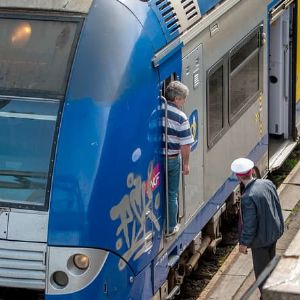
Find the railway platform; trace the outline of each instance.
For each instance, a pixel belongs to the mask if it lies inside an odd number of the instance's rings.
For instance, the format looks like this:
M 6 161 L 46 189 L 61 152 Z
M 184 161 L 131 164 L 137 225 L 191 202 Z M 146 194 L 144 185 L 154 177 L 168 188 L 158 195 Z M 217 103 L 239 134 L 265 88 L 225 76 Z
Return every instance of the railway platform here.
M 214 276 L 210 282 L 196 300 L 204 300 L 208 299 L 215 300 L 230 300 L 228 299 L 237 300 L 242 299 L 248 289 L 252 286 L 255 281 L 252 262 L 251 250 L 249 249 L 247 256 L 238 252 L 238 244 L 225 261 L 222 266 Z M 276 254 L 282 257 L 287 250 L 294 237 L 300 242 L 300 185 L 300 161 L 283 182 L 278 189 L 285 222 L 285 231 L 282 237 L 277 241 Z M 257 287 L 248 299 L 251 300 L 256 300 L 260 299 L 260 293 Z M 297 251 L 300 256 L 300 247 L 294 246 L 294 252 Z M 298 259 L 299 273 L 300 271 L 300 259 Z
M 300 267 L 300 231 L 298 231 L 288 248 L 281 257 L 278 263 L 275 268 L 272 272 L 264 286 L 263 291 L 263 300 L 278 300 L 283 299 L 287 300 L 300 299 L 300 287 L 299 283 Z

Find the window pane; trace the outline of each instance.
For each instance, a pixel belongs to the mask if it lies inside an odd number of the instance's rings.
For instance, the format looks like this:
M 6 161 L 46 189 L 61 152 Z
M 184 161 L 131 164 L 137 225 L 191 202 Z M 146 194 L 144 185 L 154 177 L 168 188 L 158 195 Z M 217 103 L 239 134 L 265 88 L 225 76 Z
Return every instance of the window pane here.
M 231 71 L 232 71 L 237 67 L 249 56 L 259 47 L 259 37 L 257 33 L 246 43 L 236 52 L 232 55 L 231 60 Z
M 1 32 L 0 30 L 0 91 L 11 94 L 18 92 L 18 95 L 31 95 L 36 93 L 47 92 L 51 94 L 63 94 L 65 90 L 69 69 L 69 61 L 77 25 L 76 23 L 44 20 L 8 19 L 2 18 L 0 21 Z
M 222 66 L 211 74 L 209 78 L 209 88 L 208 109 L 208 136 L 210 141 L 222 130 L 223 126 L 223 66 Z
M 8 204 L 19 205 L 31 205 L 44 206 L 46 199 L 46 192 L 51 154 L 59 103 L 10 100 L 0 100 L 0 138 L 0 202 Z
M 254 95 L 259 89 L 259 52 L 258 52 L 245 63 L 231 75 L 230 81 L 231 85 L 230 94 L 230 112 L 231 116 L 239 112 L 242 107 L 246 104 L 250 97 Z

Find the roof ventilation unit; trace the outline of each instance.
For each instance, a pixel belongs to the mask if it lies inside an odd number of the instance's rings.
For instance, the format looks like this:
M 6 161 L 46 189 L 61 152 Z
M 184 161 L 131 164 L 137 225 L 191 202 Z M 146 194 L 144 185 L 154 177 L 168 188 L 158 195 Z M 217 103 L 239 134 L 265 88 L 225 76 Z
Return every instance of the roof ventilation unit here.
M 199 8 L 197 0 L 149 0 L 150 5 L 155 12 L 163 28 L 163 29 L 169 40 L 173 39 L 183 32 L 188 28 L 195 23 L 201 18 L 201 14 Z
M 159 0 L 155 2 L 156 6 L 160 15 L 161 22 L 162 20 L 170 36 L 172 36 L 176 34 L 180 28 L 179 20 L 178 20 L 176 12 L 170 0 Z

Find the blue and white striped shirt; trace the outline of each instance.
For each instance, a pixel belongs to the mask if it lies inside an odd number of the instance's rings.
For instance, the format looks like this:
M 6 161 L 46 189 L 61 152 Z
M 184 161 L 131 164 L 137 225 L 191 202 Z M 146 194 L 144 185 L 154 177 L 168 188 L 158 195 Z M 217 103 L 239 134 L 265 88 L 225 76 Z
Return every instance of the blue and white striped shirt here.
M 179 154 L 181 146 L 191 144 L 195 141 L 191 133 L 190 125 L 187 117 L 185 113 L 178 108 L 177 108 L 175 104 L 168 102 L 167 109 L 167 131 L 168 151 L 168 155 L 172 155 Z M 163 152 L 165 155 L 165 116 L 163 112 L 162 124 L 163 130 Z M 161 108 L 164 113 L 165 108 L 164 103 Z

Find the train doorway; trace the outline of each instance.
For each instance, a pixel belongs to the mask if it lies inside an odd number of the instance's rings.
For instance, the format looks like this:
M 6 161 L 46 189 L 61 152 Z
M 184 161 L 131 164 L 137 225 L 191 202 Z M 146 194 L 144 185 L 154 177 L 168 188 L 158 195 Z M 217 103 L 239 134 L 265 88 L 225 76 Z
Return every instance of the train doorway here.
M 167 116 L 169 116 L 168 106 L 166 97 L 166 89 L 170 82 L 178 79 L 178 75 L 174 72 L 168 77 L 160 83 L 161 88 L 161 92 L 160 97 L 161 101 L 160 106 L 161 114 L 159 114 L 161 124 L 163 129 L 162 136 L 164 159 L 164 173 L 165 181 L 164 179 L 165 193 L 165 233 L 166 237 L 174 237 L 175 235 L 170 232 L 170 217 L 169 208 L 170 210 L 169 201 L 169 197 L 168 190 L 169 192 L 168 165 L 168 157 L 167 152 L 171 142 L 168 139 L 168 135 L 169 129 L 172 125 L 167 120 Z M 177 224 L 179 224 L 179 227 L 184 224 L 185 210 L 185 182 L 184 177 L 180 169 L 180 174 L 178 190 L 178 199 L 177 203 L 178 207 L 177 218 Z M 164 241 L 167 243 L 172 241 L 168 239 Z M 179 233 L 179 230 L 176 230 L 176 233 Z
M 204 203 L 203 173 L 204 155 L 203 141 L 198 143 L 198 138 L 204 136 L 204 129 L 203 125 L 204 113 L 203 109 L 204 105 L 203 93 L 204 85 L 203 79 L 201 74 L 203 74 L 203 53 L 202 44 L 199 44 L 185 54 L 182 60 L 182 74 L 181 78 L 175 73 L 173 73 L 163 81 L 161 83 L 161 100 L 166 101 L 165 97 L 165 89 L 172 80 L 181 80 L 189 89 L 189 94 L 188 99 L 183 109 L 189 121 L 194 141 L 191 146 L 191 150 L 189 162 L 190 166 L 190 173 L 188 176 L 184 176 L 181 172 L 178 196 L 178 223 L 183 227 L 190 222 L 194 215 Z M 166 196 L 168 190 L 167 179 L 165 181 L 165 188 Z M 164 137 L 162 142 L 166 143 L 165 149 L 169 146 Z M 166 224 L 167 226 L 169 221 L 166 214 Z M 168 229 L 165 234 L 169 234 Z M 165 137 L 167 135 L 165 131 L 164 133 Z M 166 159 L 164 163 L 166 167 Z
M 295 125 L 296 112 L 295 89 L 295 84 L 294 51 L 295 47 L 294 42 L 296 40 L 294 27 L 295 13 L 295 9 L 293 1 L 283 1 L 270 11 L 270 17 L 269 68 L 269 161 L 269 167 L 270 171 L 274 170 L 280 167 L 286 158 L 296 146 Z

